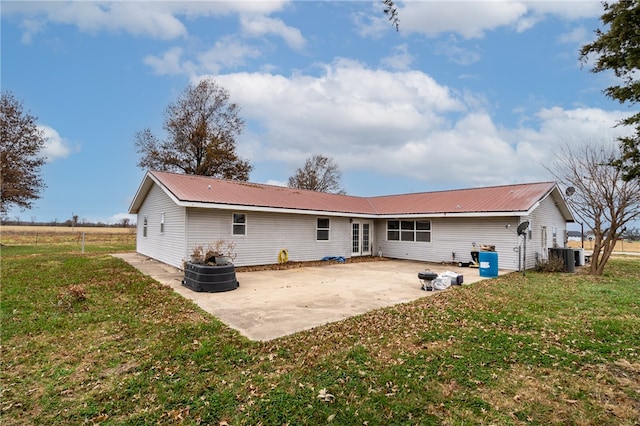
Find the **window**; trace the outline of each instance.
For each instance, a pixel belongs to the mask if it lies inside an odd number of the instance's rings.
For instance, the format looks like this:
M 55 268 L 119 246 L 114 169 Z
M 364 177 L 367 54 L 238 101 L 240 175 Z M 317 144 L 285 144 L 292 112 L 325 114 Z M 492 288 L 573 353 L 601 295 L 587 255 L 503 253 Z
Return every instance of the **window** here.
M 160 234 L 164 234 L 165 228 L 165 213 L 161 213 L 160 218 Z
M 148 225 L 147 215 L 144 215 L 143 218 L 143 237 L 147 237 L 147 223 Z
M 233 235 L 246 235 L 246 215 L 242 213 L 233 213 L 233 223 L 232 227 L 233 229 L 232 231 Z
M 417 220 L 416 223 L 416 241 L 421 242 L 431 242 L 431 222 L 428 220 Z
M 387 223 L 387 240 L 392 241 L 404 241 L 427 242 L 431 242 L 431 220 L 417 220 L 413 221 L 401 220 L 389 220 Z
M 415 241 L 415 222 L 413 221 L 401 221 L 400 225 L 401 229 L 401 241 Z
M 393 241 L 397 241 L 400 239 L 400 235 L 399 231 L 400 227 L 400 221 L 394 220 L 390 220 L 388 221 L 387 222 L 387 239 Z
M 316 237 L 317 241 L 329 241 L 330 219 L 326 218 L 318 218 L 317 221 Z

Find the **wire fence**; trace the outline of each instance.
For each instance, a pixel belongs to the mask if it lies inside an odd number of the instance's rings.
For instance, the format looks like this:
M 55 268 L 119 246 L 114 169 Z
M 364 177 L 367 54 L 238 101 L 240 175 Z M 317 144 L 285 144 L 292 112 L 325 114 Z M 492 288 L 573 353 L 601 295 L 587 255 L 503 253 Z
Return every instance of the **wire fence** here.
M 45 245 L 72 244 L 80 246 L 83 245 L 124 245 L 131 244 L 135 245 L 136 239 L 135 229 L 127 229 L 121 230 L 117 229 L 113 232 L 103 231 L 40 231 L 31 229 L 22 231 L 18 230 L 3 230 L 0 234 L 0 242 L 4 245 Z

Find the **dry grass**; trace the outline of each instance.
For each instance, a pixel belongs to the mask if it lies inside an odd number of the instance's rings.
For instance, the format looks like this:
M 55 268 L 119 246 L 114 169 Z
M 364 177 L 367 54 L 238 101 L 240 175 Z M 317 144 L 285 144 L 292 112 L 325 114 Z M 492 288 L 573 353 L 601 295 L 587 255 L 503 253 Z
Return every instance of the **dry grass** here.
M 77 227 L 55 226 L 30 226 L 2 225 L 0 233 L 0 243 L 3 245 L 39 245 L 82 244 L 84 238 L 84 244 L 100 243 L 113 244 L 120 244 L 135 243 L 136 233 L 136 228 L 102 227 Z
M 135 228 L 109 227 L 89 227 L 77 226 L 73 227 L 65 226 L 46 226 L 24 225 L 2 225 L 1 229 L 3 234 L 6 233 L 24 233 L 28 234 L 43 233 L 74 233 L 78 232 L 93 233 L 123 233 L 121 234 L 135 233 Z
M 621 252 L 640 252 L 640 241 L 617 241 L 614 251 Z M 568 246 L 572 248 L 581 248 L 581 241 L 569 241 Z M 586 240 L 584 243 L 584 250 L 593 250 L 593 242 Z
M 116 258 L 104 254 L 40 253 L 40 246 L 3 248 L 1 299 L 0 413 L 2 426 L 33 424 L 64 425 L 74 424 L 295 425 L 335 424 L 340 425 L 468 424 L 525 425 L 636 425 L 640 417 L 639 310 L 640 257 L 612 259 L 603 278 L 576 274 L 509 274 L 408 303 L 367 313 L 268 342 L 250 342 L 189 301 Z

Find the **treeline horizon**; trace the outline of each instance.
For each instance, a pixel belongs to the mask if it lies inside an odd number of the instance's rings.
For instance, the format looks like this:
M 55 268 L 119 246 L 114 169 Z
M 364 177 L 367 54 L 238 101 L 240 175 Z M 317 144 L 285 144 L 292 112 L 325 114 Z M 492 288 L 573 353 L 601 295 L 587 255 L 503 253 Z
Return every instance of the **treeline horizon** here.
M 22 220 L 18 218 L 13 219 L 5 218 L 0 218 L 0 224 L 10 226 L 43 226 L 66 227 L 72 228 L 75 227 L 94 227 L 117 228 L 136 228 L 136 223 L 127 218 L 124 218 L 119 221 L 114 223 L 94 222 L 83 219 L 74 223 L 73 219 L 69 219 L 62 221 L 54 220 L 50 221 Z

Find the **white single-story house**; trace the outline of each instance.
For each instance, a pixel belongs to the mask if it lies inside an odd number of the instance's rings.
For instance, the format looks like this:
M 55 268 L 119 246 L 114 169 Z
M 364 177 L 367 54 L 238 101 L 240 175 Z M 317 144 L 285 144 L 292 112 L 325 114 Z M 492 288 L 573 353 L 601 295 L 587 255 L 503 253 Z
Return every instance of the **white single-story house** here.
M 137 252 L 181 269 L 196 245 L 206 246 L 218 240 L 233 241 L 237 257 L 233 263 L 237 266 L 260 265 L 277 263 L 282 250 L 286 249 L 289 261 L 306 261 L 319 260 L 327 256 L 353 257 L 369 255 L 432 262 L 470 262 L 472 246 L 493 245 L 498 255 L 498 268 L 508 270 L 522 270 L 522 257 L 526 258 L 526 269 L 534 267 L 537 258 L 546 258 L 550 247 L 566 247 L 568 223 L 574 219 L 556 183 L 548 182 L 509 185 L 467 189 L 368 197 L 332 194 L 291 188 L 163 172 L 149 171 L 145 176 L 130 206 L 130 213 L 137 215 Z M 524 236 L 519 236 L 515 230 L 526 220 L 530 224 Z M 518 255 L 526 247 L 526 256 Z

